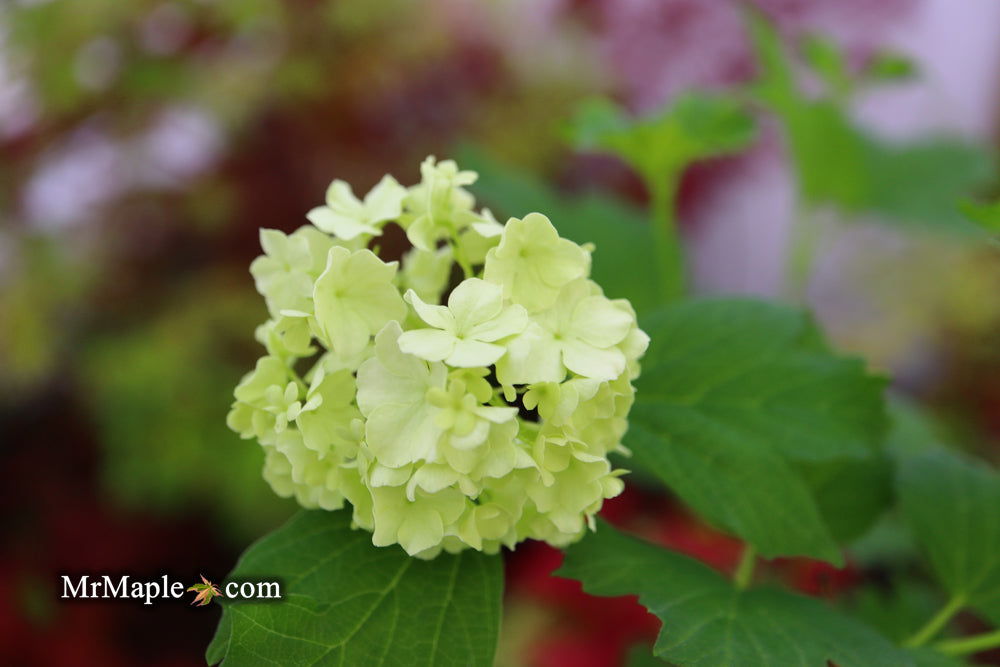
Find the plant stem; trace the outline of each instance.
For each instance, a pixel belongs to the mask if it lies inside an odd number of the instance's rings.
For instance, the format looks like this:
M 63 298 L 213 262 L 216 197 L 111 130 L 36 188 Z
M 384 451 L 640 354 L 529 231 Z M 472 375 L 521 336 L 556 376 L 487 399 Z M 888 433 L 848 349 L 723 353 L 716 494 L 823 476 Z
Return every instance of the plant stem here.
M 787 254 L 786 274 L 785 279 L 787 292 L 790 299 L 797 302 L 805 302 L 819 239 L 819 232 L 816 228 L 816 222 L 807 206 L 801 203 L 797 207 L 790 234 L 789 248 Z
M 465 279 L 467 279 L 475 276 L 471 265 L 465 257 L 460 248 L 456 244 L 452 244 L 453 254 L 456 262 L 462 270 Z
M 683 296 L 686 291 L 686 268 L 675 216 L 675 197 L 678 184 L 678 175 L 672 173 L 666 176 L 661 173 L 655 175 L 651 174 L 645 179 L 651 198 L 652 234 L 659 267 L 664 300 L 671 301 Z
M 922 646 L 939 633 L 951 619 L 964 606 L 965 602 L 964 596 L 960 595 L 954 595 L 922 628 L 904 642 L 904 646 L 912 648 Z
M 948 640 L 940 642 L 933 647 L 944 654 L 957 656 L 977 653 L 982 651 L 1000 647 L 1000 629 L 991 632 L 964 638 Z
M 737 589 L 744 590 L 748 587 L 752 579 L 755 568 L 757 555 L 756 548 L 748 542 L 745 547 L 739 563 L 734 574 L 734 581 Z

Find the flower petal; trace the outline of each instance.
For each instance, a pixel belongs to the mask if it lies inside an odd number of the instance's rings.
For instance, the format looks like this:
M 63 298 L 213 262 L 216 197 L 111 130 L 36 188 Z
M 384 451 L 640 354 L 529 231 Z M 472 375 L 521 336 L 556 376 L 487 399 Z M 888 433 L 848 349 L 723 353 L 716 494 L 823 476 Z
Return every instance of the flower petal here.
M 328 207 L 316 207 L 309 211 L 306 216 L 308 220 L 321 230 L 334 235 L 345 240 L 350 240 L 363 234 L 381 235 L 381 230 L 356 218 L 337 213 Z
M 505 350 L 503 346 L 476 341 L 458 339 L 453 350 L 446 360 L 447 365 L 459 368 L 469 368 L 485 366 L 490 366 L 503 356 Z
M 458 340 L 453 334 L 437 329 L 418 329 L 405 332 L 399 337 L 399 346 L 402 351 L 428 361 L 441 361 L 449 357 L 455 349 Z
M 623 353 L 617 348 L 599 349 L 580 341 L 563 341 L 563 361 L 567 368 L 577 374 L 597 380 L 610 381 L 621 375 L 625 368 L 626 361 Z
M 625 338 L 634 322 L 632 316 L 602 296 L 590 296 L 580 300 L 573 311 L 569 327 L 572 335 L 598 348 L 606 348 L 617 344 Z
M 448 300 L 448 307 L 454 317 L 456 325 L 456 333 L 464 333 L 476 325 L 496 317 L 500 313 L 502 308 L 503 292 L 501 286 L 476 278 L 468 278 L 460 283 L 450 294 Z
M 527 311 L 520 305 L 514 304 L 503 309 L 499 315 L 474 327 L 468 331 L 468 337 L 487 342 L 491 342 L 523 332 L 528 324 L 528 318 Z
M 454 318 L 448 308 L 445 306 L 434 305 L 425 303 L 413 290 L 408 290 L 405 296 L 405 300 L 411 304 L 419 317 L 427 324 L 432 327 L 453 333 L 455 332 L 455 325 Z
M 407 193 L 407 189 L 402 186 L 390 175 L 385 175 L 381 180 L 365 197 L 364 204 L 367 221 L 371 223 L 377 223 L 398 218 L 402 211 L 402 202 Z

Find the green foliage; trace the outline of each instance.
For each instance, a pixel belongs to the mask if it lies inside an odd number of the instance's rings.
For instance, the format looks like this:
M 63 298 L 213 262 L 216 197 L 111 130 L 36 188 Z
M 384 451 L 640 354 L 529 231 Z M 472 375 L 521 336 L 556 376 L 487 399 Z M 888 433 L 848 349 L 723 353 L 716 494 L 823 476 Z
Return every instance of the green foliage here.
M 914 78 L 919 73 L 916 64 L 904 55 L 891 51 L 883 50 L 876 53 L 870 60 L 863 71 L 864 76 L 870 80 L 887 82 L 902 81 Z
M 750 94 L 781 119 L 799 181 L 801 196 L 807 205 L 833 204 L 848 213 L 870 213 L 890 221 L 918 223 L 965 234 L 972 228 L 955 210 L 955 201 L 991 177 L 993 155 L 987 148 L 949 139 L 935 139 L 900 145 L 887 144 L 871 136 L 852 122 L 844 105 L 851 88 L 843 57 L 833 44 L 824 40 L 806 42 L 804 58 L 827 84 L 828 96 L 810 99 L 798 88 L 794 63 L 774 27 L 756 13 L 749 12 L 748 23 L 759 66 L 758 78 L 749 86 Z M 885 56 L 872 62 L 870 71 L 874 76 L 905 75 L 908 69 L 898 57 Z
M 606 99 L 595 99 L 582 104 L 569 129 L 570 138 L 577 148 L 590 151 L 601 150 L 615 154 L 639 173 L 653 190 L 660 181 L 669 182 L 676 178 L 680 171 L 694 161 L 742 150 L 750 144 L 756 134 L 754 121 L 736 98 L 688 94 L 680 97 L 660 112 L 646 118 L 630 118 L 620 107 Z
M 805 60 L 821 78 L 831 93 L 838 98 L 843 98 L 850 94 L 853 82 L 846 60 L 845 54 L 841 51 L 836 43 L 819 35 L 811 35 L 803 44 L 802 53 Z
M 1000 232 L 1000 201 L 992 203 L 984 204 L 971 201 L 964 201 L 959 204 L 960 211 L 970 220 L 984 228 L 992 232 Z
M 167 513 L 193 510 L 208 511 L 219 519 L 220 533 L 242 541 L 277 524 L 291 512 L 288 504 L 274 497 L 259 475 L 264 460 L 260 451 L 228 430 L 222 420 L 229 406 L 229 390 L 241 372 L 238 358 L 231 353 L 239 347 L 247 329 L 260 318 L 260 304 L 226 288 L 226 284 L 203 276 L 198 291 L 183 290 L 145 325 L 102 334 L 90 343 L 83 356 L 82 376 L 96 418 L 104 454 L 104 482 L 115 500 L 125 506 Z
M 640 466 L 657 475 L 703 516 L 752 543 L 764 556 L 803 555 L 841 562 L 832 531 L 822 517 L 821 504 L 834 516 L 840 503 L 853 505 L 858 525 L 837 525 L 836 536 L 843 537 L 862 529 L 884 507 L 885 493 L 858 494 L 855 498 L 837 497 L 838 490 L 828 480 L 839 475 L 877 476 L 878 447 L 885 424 L 881 397 L 882 381 L 867 374 L 861 362 L 837 357 L 826 348 L 813 324 L 798 310 L 747 300 L 693 301 L 669 307 L 643 322 L 653 341 L 645 358 L 627 442 Z M 847 462 L 862 466 L 852 470 Z
M 1000 476 L 993 470 L 944 450 L 915 456 L 902 461 L 897 482 L 903 514 L 915 539 L 926 556 L 937 579 L 952 596 L 966 604 L 990 612 L 1000 610 L 1000 487 Z
M 570 137 L 577 147 L 586 150 L 605 150 L 620 157 L 642 177 L 649 192 L 653 225 L 651 235 L 656 256 L 658 280 L 666 299 L 681 297 L 685 293 L 686 275 L 685 263 L 675 221 L 675 200 L 682 172 L 694 161 L 735 152 L 747 147 L 755 136 L 755 123 L 736 98 L 690 94 L 680 97 L 659 113 L 644 119 L 631 119 L 617 106 L 606 100 L 597 100 L 584 104 L 569 130 Z
M 302 511 L 285 525 L 249 548 L 227 579 L 280 578 L 283 598 L 280 602 L 223 601 L 223 618 L 205 657 L 210 664 L 242 665 L 269 662 L 285 665 L 437 665 L 491 666 L 498 636 L 503 578 L 501 559 L 473 552 L 442 556 L 428 562 L 412 558 L 399 548 L 375 548 L 368 532 L 351 529 L 349 512 Z
M 602 523 L 595 534 L 568 549 L 563 568 L 557 574 L 582 580 L 585 592 L 605 596 L 637 594 L 640 602 L 664 623 L 653 653 L 667 661 L 687 667 L 731 665 L 772 665 L 814 667 L 832 662 L 841 667 L 912 664 L 909 657 L 871 629 L 816 600 L 772 589 L 737 590 L 730 582 L 706 566 L 691 559 L 619 533 Z

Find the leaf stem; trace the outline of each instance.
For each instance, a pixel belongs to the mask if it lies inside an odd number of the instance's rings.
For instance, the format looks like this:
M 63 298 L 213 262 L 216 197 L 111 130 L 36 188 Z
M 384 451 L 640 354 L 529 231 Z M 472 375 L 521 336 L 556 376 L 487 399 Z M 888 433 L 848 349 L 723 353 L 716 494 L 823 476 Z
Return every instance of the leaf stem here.
M 683 296 L 686 290 L 686 268 L 675 213 L 675 197 L 678 184 L 678 175 L 673 173 L 665 177 L 662 173 L 654 174 L 650 173 L 644 178 L 651 197 L 652 233 L 655 249 L 658 261 L 664 300 L 671 301 Z
M 964 596 L 960 594 L 956 594 L 919 630 L 902 643 L 906 647 L 913 648 L 922 646 L 930 640 L 940 632 L 956 613 L 958 613 L 965 604 L 965 600 Z
M 747 542 L 739 563 L 734 574 L 734 581 L 737 589 L 744 590 L 748 588 L 753 576 L 756 564 L 757 552 L 755 547 Z
M 988 633 L 962 638 L 942 641 L 934 645 L 934 648 L 943 653 L 949 655 L 957 656 L 977 653 L 982 651 L 1000 647 L 1000 629 Z
M 797 209 L 791 228 L 786 268 L 786 288 L 789 298 L 796 302 L 805 302 L 819 240 L 819 233 L 816 227 L 816 223 L 808 206 L 800 203 Z

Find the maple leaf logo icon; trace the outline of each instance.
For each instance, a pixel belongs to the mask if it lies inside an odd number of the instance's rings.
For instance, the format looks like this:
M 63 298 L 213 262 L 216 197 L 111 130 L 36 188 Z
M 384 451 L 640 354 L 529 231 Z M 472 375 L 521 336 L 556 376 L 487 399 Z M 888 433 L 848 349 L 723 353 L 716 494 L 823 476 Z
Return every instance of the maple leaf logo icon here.
M 214 597 L 224 597 L 219 587 L 208 580 L 202 575 L 200 575 L 202 583 L 192 585 L 187 591 L 195 591 L 197 594 L 191 604 L 201 606 L 207 605 Z

